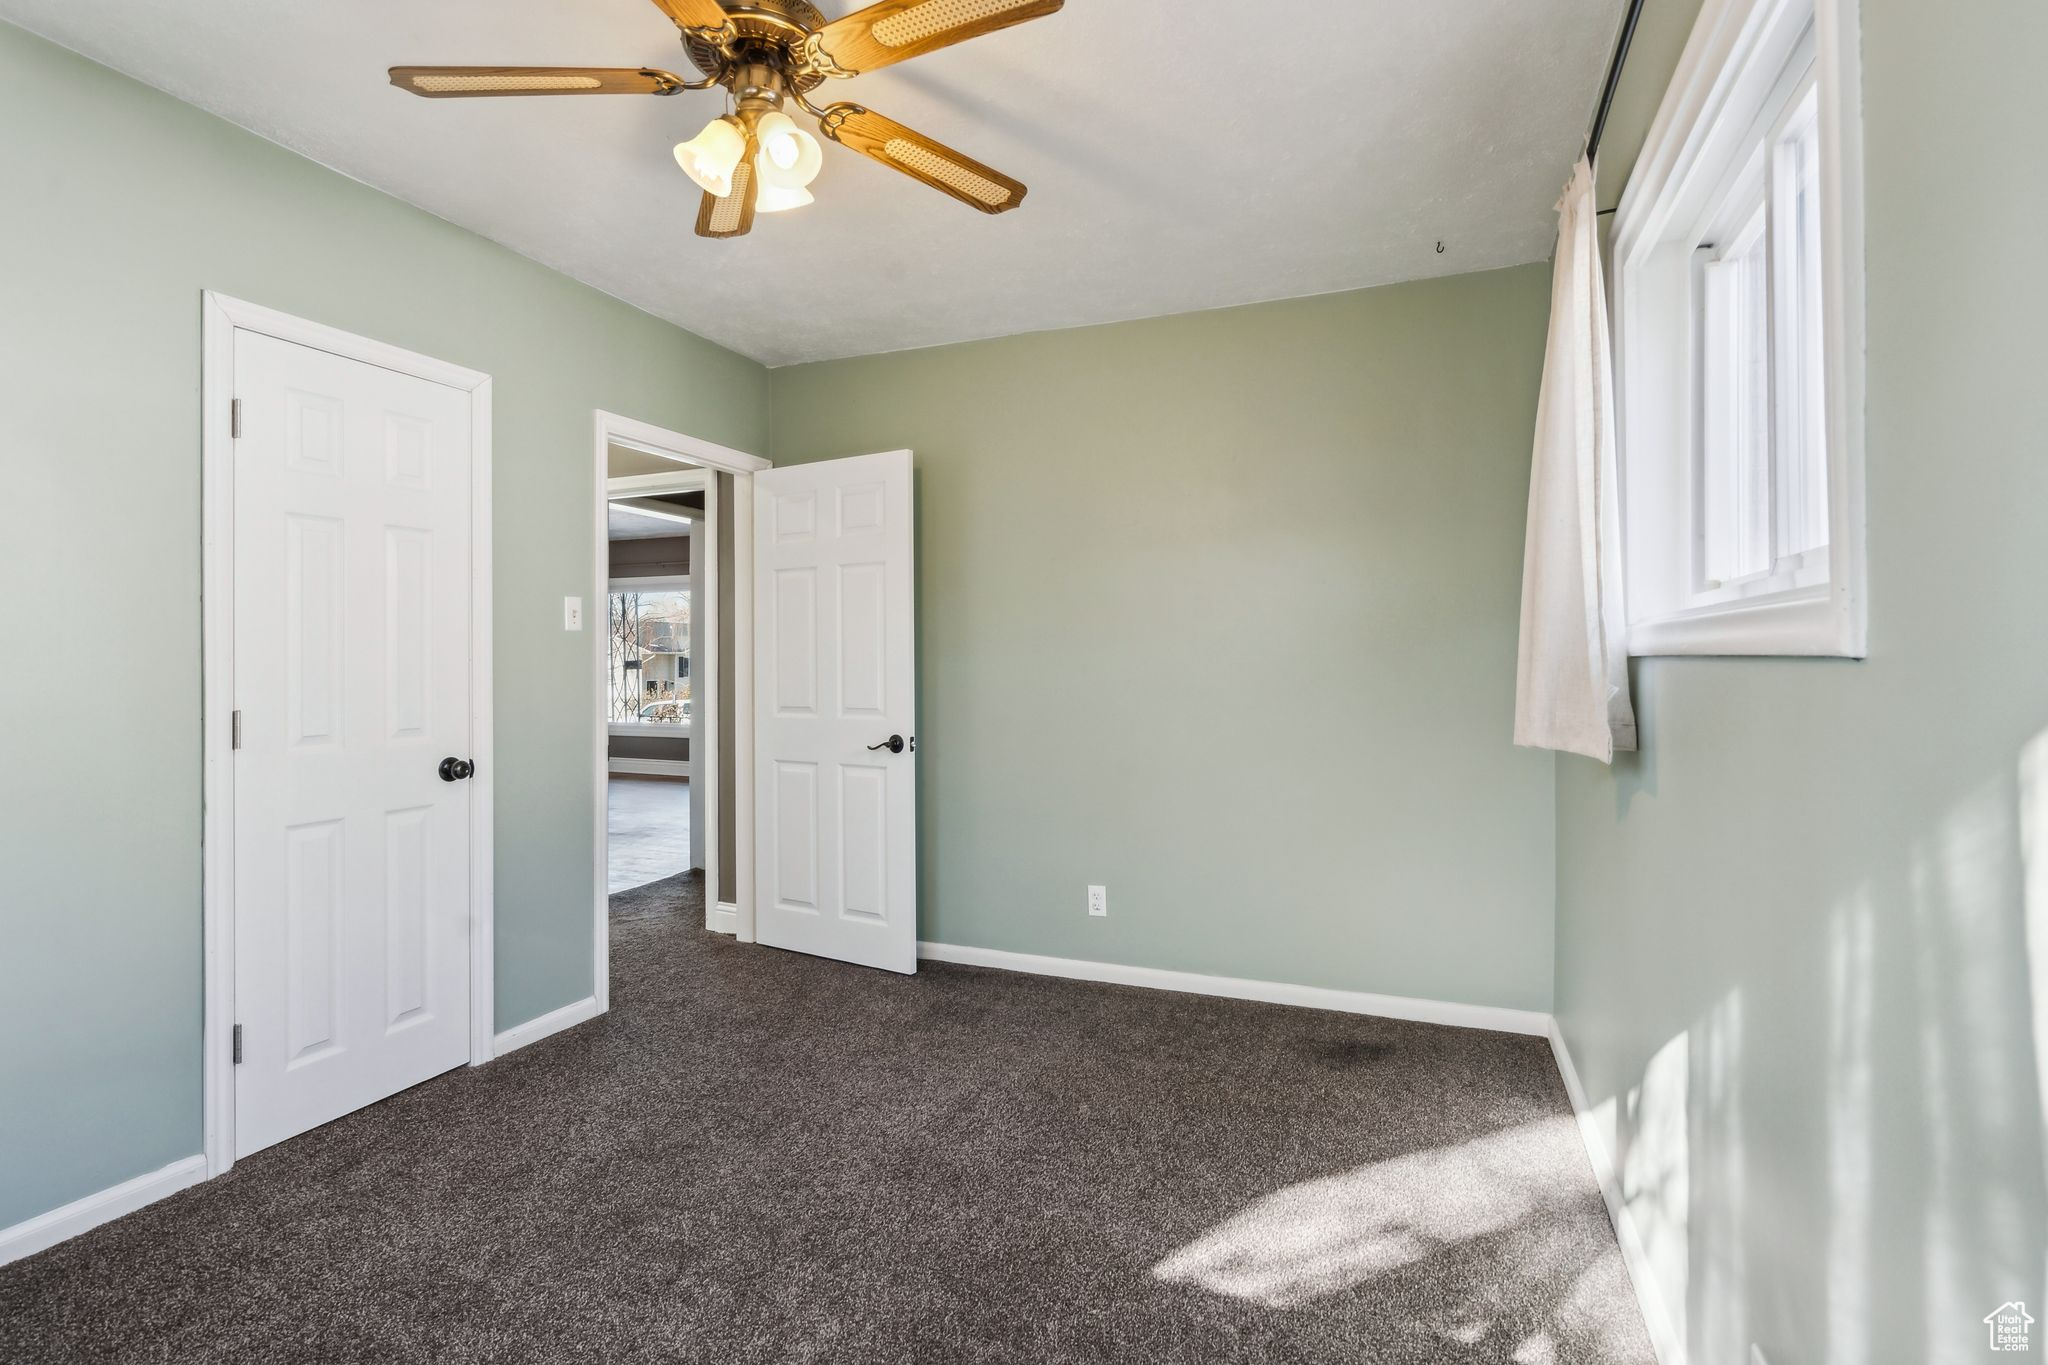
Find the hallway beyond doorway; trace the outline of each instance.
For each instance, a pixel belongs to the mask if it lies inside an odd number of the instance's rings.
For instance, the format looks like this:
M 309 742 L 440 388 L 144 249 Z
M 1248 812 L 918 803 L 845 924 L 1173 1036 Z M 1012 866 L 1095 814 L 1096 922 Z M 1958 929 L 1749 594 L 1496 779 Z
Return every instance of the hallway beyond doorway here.
M 659 880 L 690 870 L 690 780 L 613 774 L 608 781 L 608 890 L 613 893 Z

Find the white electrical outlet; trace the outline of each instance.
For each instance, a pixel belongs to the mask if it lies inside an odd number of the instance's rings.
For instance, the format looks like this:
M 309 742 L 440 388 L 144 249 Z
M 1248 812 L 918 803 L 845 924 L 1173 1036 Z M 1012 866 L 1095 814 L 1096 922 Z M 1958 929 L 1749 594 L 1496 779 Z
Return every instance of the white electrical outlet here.
M 1094 917 L 1107 917 L 1106 887 L 1092 884 L 1088 889 L 1088 914 Z
M 583 602 L 581 598 L 572 596 L 564 598 L 563 609 L 563 628 L 567 631 L 580 631 L 583 627 Z

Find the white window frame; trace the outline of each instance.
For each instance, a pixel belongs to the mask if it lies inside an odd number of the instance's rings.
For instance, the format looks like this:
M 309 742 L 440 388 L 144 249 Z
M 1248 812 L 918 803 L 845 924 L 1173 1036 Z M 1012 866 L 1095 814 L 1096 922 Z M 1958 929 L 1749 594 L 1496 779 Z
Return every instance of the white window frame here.
M 1867 651 L 1863 467 L 1864 437 L 1863 197 L 1858 0 L 1707 0 L 1616 214 L 1614 229 L 1614 323 L 1629 651 L 1633 655 L 1791 655 L 1863 657 Z M 1761 169 L 1752 164 L 1760 120 L 1778 108 L 1803 46 L 1810 50 L 1817 98 L 1829 543 L 1740 582 L 1719 585 L 1705 580 L 1700 462 L 1702 395 L 1698 392 L 1701 253 L 1745 174 L 1775 175 L 1768 139 Z
M 607 582 L 607 620 L 605 628 L 608 636 L 610 619 L 609 594 L 624 592 L 655 592 L 689 590 L 692 595 L 692 678 L 696 676 L 697 613 L 699 606 L 695 586 L 696 574 L 688 575 L 659 575 L 640 577 L 612 577 Z M 675 725 L 607 719 L 607 733 L 611 737 L 689 739 L 694 733 L 694 718 Z

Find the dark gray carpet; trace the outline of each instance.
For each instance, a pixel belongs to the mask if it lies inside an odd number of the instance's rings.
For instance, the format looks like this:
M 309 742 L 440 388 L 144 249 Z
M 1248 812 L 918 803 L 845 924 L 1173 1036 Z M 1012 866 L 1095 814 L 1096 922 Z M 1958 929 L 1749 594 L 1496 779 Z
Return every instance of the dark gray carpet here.
M 0 1361 L 27 1362 L 811 1362 L 1372 1362 L 1650 1362 L 1652 1358 L 1547 1047 L 1533 1039 L 928 964 L 912 979 L 732 943 L 702 931 L 700 879 L 683 876 L 615 896 L 612 1013 L 477 1070 L 457 1071 L 239 1163 L 231 1174 L 0 1271 Z

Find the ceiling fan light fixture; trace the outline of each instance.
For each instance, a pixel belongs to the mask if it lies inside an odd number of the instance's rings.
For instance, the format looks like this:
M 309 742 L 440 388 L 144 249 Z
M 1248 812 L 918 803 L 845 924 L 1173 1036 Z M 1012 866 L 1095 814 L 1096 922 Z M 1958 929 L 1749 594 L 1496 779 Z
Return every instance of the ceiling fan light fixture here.
M 814 197 L 809 190 L 803 187 L 786 187 L 773 185 L 763 179 L 758 190 L 755 208 L 757 213 L 779 212 L 806 206 L 815 202 Z
M 712 120 L 694 139 L 675 145 L 674 154 L 678 165 L 706 193 L 722 198 L 731 192 L 733 172 L 744 155 L 746 144 L 745 134 L 739 122 L 729 115 Z
M 755 135 L 758 147 L 757 167 L 763 186 L 787 189 L 802 189 L 815 179 L 822 167 L 822 149 L 817 139 L 801 128 L 786 113 L 772 111 L 763 115 L 755 125 Z
M 677 30 L 697 78 L 651 67 L 475 66 L 391 66 L 387 72 L 393 86 L 420 97 L 643 95 L 663 97 L 721 88 L 728 112 L 673 149 L 675 161 L 701 191 L 694 232 L 702 238 L 722 239 L 746 236 L 759 212 L 778 212 L 814 203 L 808 188 L 823 169 L 822 141 L 832 141 L 987 214 L 1018 208 L 1027 192 L 1023 183 L 857 103 L 835 102 L 821 109 L 805 98 L 830 80 L 862 74 L 1057 13 L 1065 0 L 847 0 L 853 11 L 829 20 L 812 0 L 651 0 Z M 798 127 L 797 111 L 817 120 L 815 132 Z

